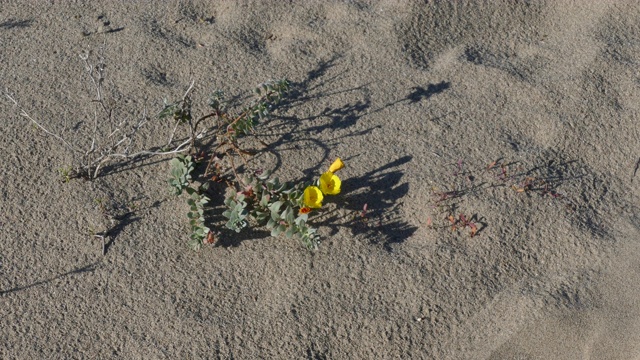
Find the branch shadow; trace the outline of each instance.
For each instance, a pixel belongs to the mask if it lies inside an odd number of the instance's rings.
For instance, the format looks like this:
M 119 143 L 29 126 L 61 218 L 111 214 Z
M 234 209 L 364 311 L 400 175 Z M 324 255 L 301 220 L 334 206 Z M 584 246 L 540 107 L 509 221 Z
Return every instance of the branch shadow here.
M 150 67 L 145 68 L 141 70 L 141 74 L 145 77 L 146 80 L 152 84 L 162 86 L 170 86 L 175 83 L 171 80 L 170 80 L 166 71 L 155 65 L 151 65 Z
M 99 170 L 98 178 L 107 178 L 116 174 L 136 169 L 154 165 L 163 162 L 170 161 L 168 160 L 172 159 L 161 154 L 159 158 L 158 155 L 141 155 L 134 158 L 114 161 L 106 164 Z M 149 150 L 153 152 L 160 151 L 163 147 L 154 147 Z
M 342 57 L 338 55 L 327 61 L 321 62 L 313 69 L 307 73 L 307 77 L 303 80 L 292 84 L 292 90 L 290 94 L 278 107 L 283 113 L 302 102 L 324 98 L 335 95 L 356 92 L 362 93 L 360 98 L 337 107 L 325 107 L 320 113 L 304 117 L 289 116 L 281 115 L 275 116 L 264 126 L 272 132 L 261 136 L 268 137 L 279 136 L 265 149 L 276 157 L 276 165 L 274 171 L 280 168 L 282 160 L 277 151 L 297 150 L 305 149 L 297 143 L 312 143 L 311 147 L 323 150 L 323 157 L 317 166 L 305 170 L 305 175 L 316 173 L 328 158 L 330 148 L 342 142 L 348 138 L 363 136 L 383 126 L 375 125 L 359 131 L 332 138 L 330 141 L 321 142 L 311 135 L 317 135 L 325 131 L 333 131 L 351 128 L 358 124 L 364 116 L 376 113 L 401 103 L 414 104 L 432 97 L 445 91 L 451 87 L 451 83 L 444 81 L 422 87 L 413 87 L 410 93 L 402 98 L 375 109 L 372 108 L 372 101 L 369 88 L 370 83 L 344 89 L 337 89 L 332 85 L 344 72 L 338 74 L 326 79 L 322 79 L 336 64 Z M 282 148 L 284 142 L 293 146 L 288 148 Z
M 285 151 L 298 151 L 309 148 L 322 150 L 322 158 L 316 165 L 304 171 L 305 176 L 315 173 L 329 160 L 330 149 L 346 139 L 365 135 L 381 126 L 373 126 L 359 131 L 337 136 L 328 141 L 318 140 L 316 135 L 328 130 L 341 130 L 353 127 L 365 116 L 370 109 L 372 104 L 368 84 L 348 88 L 336 89 L 332 83 L 339 79 L 346 71 L 327 77 L 327 74 L 343 56 L 337 55 L 330 59 L 322 62 L 309 71 L 303 80 L 291 83 L 291 89 L 288 95 L 278 106 L 279 113 L 283 114 L 294 107 L 306 102 L 348 93 L 356 93 L 356 99 L 337 107 L 325 107 L 321 112 L 304 117 L 281 115 L 273 115 L 271 119 L 262 124 L 265 130 L 263 134 L 255 135 L 257 139 L 269 139 L 269 143 L 263 151 L 272 154 L 276 159 L 273 171 L 277 171 L 282 165 L 282 158 L 281 153 Z
M 418 86 L 411 88 L 412 90 L 407 96 L 396 101 L 391 102 L 379 108 L 372 111 L 371 113 L 375 113 L 383 110 L 387 108 L 392 107 L 401 103 L 415 104 L 428 99 L 435 95 L 439 94 L 451 88 L 451 83 L 446 81 L 442 81 L 434 84 L 428 84 L 426 88 Z M 430 121 L 437 121 L 440 119 L 433 119 Z
M 110 239 L 104 243 L 103 256 L 105 255 L 114 244 L 119 235 L 123 232 L 126 227 L 140 220 L 140 217 L 134 216 L 135 212 L 128 212 L 124 214 L 113 218 L 117 221 L 117 222 L 102 235 Z
M 12 19 L 8 19 L 0 24 L 0 28 L 4 29 L 8 29 L 21 28 L 30 27 L 33 22 L 33 19 L 19 20 Z
M 451 87 L 451 83 L 443 81 L 436 84 L 429 84 L 426 89 L 422 87 L 414 87 L 413 90 L 404 100 L 412 104 L 428 99 L 434 95 L 443 92 Z
M 11 289 L 5 290 L 0 291 L 0 297 L 4 296 L 8 294 L 25 290 L 38 286 L 43 285 L 58 279 L 68 276 L 81 274 L 95 271 L 99 263 L 100 262 L 95 262 L 72 270 L 55 276 L 50 278 L 38 281 L 27 285 L 15 287 Z
M 105 256 L 125 229 L 129 226 L 141 220 L 140 212 L 157 208 L 168 199 L 155 200 L 153 203 L 143 206 L 138 206 L 137 202 L 144 199 L 150 199 L 146 196 L 139 196 L 134 198 L 122 199 L 118 199 L 112 187 L 106 182 L 101 182 L 105 196 L 97 201 L 102 217 L 109 223 L 106 227 L 106 230 L 96 233 L 94 237 L 102 238 L 103 242 L 102 255 Z

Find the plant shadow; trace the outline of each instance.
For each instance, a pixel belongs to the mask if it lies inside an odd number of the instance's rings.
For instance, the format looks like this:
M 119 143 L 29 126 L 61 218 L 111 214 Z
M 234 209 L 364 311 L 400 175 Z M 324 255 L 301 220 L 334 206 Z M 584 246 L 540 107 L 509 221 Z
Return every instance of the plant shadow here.
M 292 82 L 290 92 L 277 106 L 278 114 L 273 116 L 261 125 L 264 129 L 263 133 L 254 136 L 267 146 L 260 150 L 275 157 L 275 163 L 272 169 L 275 173 L 283 164 L 282 153 L 289 151 L 298 152 L 305 149 L 313 149 L 322 153 L 321 159 L 315 166 L 304 170 L 305 176 L 316 173 L 329 158 L 331 149 L 350 138 L 366 135 L 379 126 L 374 126 L 361 130 L 338 135 L 327 141 L 318 139 L 318 135 L 323 132 L 347 129 L 357 125 L 371 107 L 371 101 L 370 92 L 366 84 L 349 88 L 337 89 L 333 83 L 347 72 L 345 71 L 328 77 L 328 72 L 335 67 L 342 57 L 338 55 L 330 59 L 319 63 L 316 67 L 309 71 L 303 80 L 296 82 Z M 326 107 L 320 112 L 302 117 L 294 115 L 283 115 L 293 108 L 310 101 L 323 99 L 338 95 L 343 96 L 349 95 L 351 100 L 338 107 Z
M 331 149 L 352 138 L 364 136 L 381 127 L 377 125 L 362 128 L 360 123 L 366 115 L 402 103 L 413 104 L 425 100 L 450 88 L 452 84 L 444 81 L 422 87 L 414 87 L 402 98 L 373 110 L 369 84 L 345 88 L 339 88 L 333 84 L 345 73 L 331 74 L 342 56 L 336 56 L 319 64 L 307 73 L 303 80 L 292 83 L 290 93 L 277 106 L 278 114 L 260 125 L 265 130 L 253 136 L 262 142 L 263 148 L 254 150 L 259 154 L 271 154 L 276 160 L 268 159 L 275 165 L 269 170 L 276 171 L 283 165 L 283 152 L 290 151 L 313 150 L 316 154 L 321 153 L 321 160 L 303 171 L 297 179 L 290 179 L 295 184 L 315 177 L 330 160 Z M 331 212 L 323 215 L 317 225 L 331 227 L 331 234 L 335 234 L 339 227 L 348 227 L 354 235 L 363 234 L 374 243 L 382 244 L 387 251 L 392 251 L 392 245 L 406 240 L 418 229 L 402 219 L 398 201 L 408 193 L 408 183 L 401 183 L 403 172 L 393 169 L 411 161 L 412 156 L 405 156 L 360 177 L 344 180 L 342 189 L 352 189 L 353 194 L 346 197 L 338 197 L 338 208 L 346 210 L 349 214 L 341 216 Z M 305 102 L 321 100 L 336 95 L 350 100 L 337 107 L 326 107 L 319 112 L 301 117 L 290 114 L 289 110 Z M 220 246 L 237 246 L 243 241 L 255 237 L 233 233 L 228 240 L 220 240 Z M 319 134 L 327 131 L 334 132 L 329 140 Z M 225 222 L 225 218 L 219 217 L 209 223 Z M 241 165 L 237 168 L 239 173 L 250 170 Z M 359 124 L 358 131 L 340 131 L 352 128 Z M 211 202 L 217 204 L 223 203 L 223 198 Z M 270 236 L 270 232 L 264 231 L 263 236 Z M 223 212 L 223 206 L 215 211 Z
M 323 216 L 317 225 L 329 227 L 331 235 L 336 234 L 340 228 L 348 228 L 353 235 L 363 235 L 374 244 L 380 244 L 388 251 L 393 252 L 392 245 L 404 242 L 418 229 L 404 221 L 400 209 L 402 204 L 400 200 L 409 192 L 409 183 L 402 183 L 403 171 L 393 169 L 412 160 L 412 156 L 404 156 L 390 163 L 368 172 L 362 176 L 346 179 L 342 183 L 342 188 L 346 193 L 335 200 L 337 207 L 345 210 L 346 214 L 338 214 L 340 211 L 334 211 Z
M 8 19 L 0 24 L 0 28 L 7 29 L 21 28 L 30 27 L 34 20 L 30 19 L 22 20 Z
M 55 276 L 50 278 L 44 279 L 27 285 L 19 286 L 6 290 L 0 290 L 0 297 L 4 296 L 8 294 L 25 290 L 42 285 L 43 285 L 64 277 L 86 273 L 93 272 L 97 269 L 99 262 L 95 262 L 72 270 Z
M 338 55 L 326 61 L 321 62 L 313 69 L 308 72 L 305 79 L 292 83 L 290 94 L 277 106 L 281 114 L 287 113 L 289 109 L 311 100 L 318 100 L 339 95 L 343 98 L 349 96 L 351 100 L 338 107 L 326 107 L 320 112 L 302 117 L 292 115 L 274 115 L 272 119 L 263 124 L 265 130 L 264 134 L 255 136 L 261 139 L 268 139 L 269 143 L 264 150 L 276 157 L 274 172 L 282 166 L 282 153 L 288 151 L 298 151 L 306 149 L 314 149 L 322 152 L 322 159 L 316 165 L 304 170 L 305 177 L 317 173 L 324 164 L 329 161 L 330 150 L 349 139 L 364 136 L 376 129 L 382 128 L 381 124 L 363 128 L 360 126 L 358 131 L 340 132 L 340 130 L 352 128 L 360 124 L 365 117 L 401 103 L 414 104 L 430 98 L 435 95 L 445 91 L 451 87 L 451 83 L 444 81 L 434 84 L 429 84 L 425 87 L 413 87 L 409 93 L 401 99 L 390 102 L 378 108 L 374 108 L 369 83 L 347 88 L 339 88 L 333 84 L 347 71 L 330 76 L 328 74 L 343 56 Z M 331 139 L 322 141 L 318 139 L 320 134 L 329 131 L 337 133 L 331 135 Z
M 116 241 L 126 228 L 135 223 L 141 220 L 141 214 L 149 210 L 159 208 L 167 199 L 156 200 L 143 206 L 137 205 L 142 201 L 150 199 L 148 196 L 143 195 L 125 199 L 119 198 L 118 193 L 112 188 L 108 182 L 102 180 L 93 185 L 98 186 L 105 196 L 95 199 L 95 201 L 102 217 L 105 226 L 103 231 L 95 233 L 94 237 L 102 239 L 102 255 L 105 256 L 110 249 L 115 245 Z
M 140 217 L 135 216 L 135 212 L 128 212 L 124 214 L 116 217 L 114 217 L 115 221 L 113 225 L 107 230 L 105 231 L 103 236 L 109 239 L 104 242 L 103 251 L 103 256 L 106 255 L 110 248 L 114 245 L 117 238 L 124 230 L 128 226 L 140 220 Z

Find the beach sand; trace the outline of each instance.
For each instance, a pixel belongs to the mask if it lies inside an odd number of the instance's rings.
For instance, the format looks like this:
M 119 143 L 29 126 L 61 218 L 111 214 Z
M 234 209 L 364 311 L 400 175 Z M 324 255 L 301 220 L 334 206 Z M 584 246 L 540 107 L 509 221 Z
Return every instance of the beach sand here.
M 4 1 L 0 5 L 0 112 L 2 164 L 0 168 L 0 359 L 84 358 L 161 359 L 640 359 L 640 174 L 633 176 L 640 155 L 640 7 L 636 2 L 584 1 L 521 2 L 311 1 L 289 3 L 278 1 Z M 248 162 L 251 169 L 271 169 L 283 180 L 312 181 L 338 156 L 344 161 L 342 193 L 318 211 L 317 222 L 323 240 L 317 252 L 309 252 L 294 239 L 274 238 L 262 227 L 236 234 L 224 231 L 218 243 L 195 252 L 187 247 L 189 228 L 185 198 L 172 197 L 168 191 L 169 155 L 108 168 L 97 180 L 61 182 L 58 170 L 74 160 L 61 141 L 36 128 L 5 95 L 10 95 L 28 114 L 50 130 L 85 148 L 91 131 L 95 95 L 79 55 L 88 52 L 93 60 L 104 47 L 107 86 L 122 119 L 137 119 L 144 109 L 152 116 L 135 144 L 140 149 L 164 145 L 173 124 L 155 118 L 165 99 L 180 99 L 193 80 L 194 111 L 204 111 L 209 93 L 218 88 L 242 104 L 255 86 L 269 79 L 289 78 L 293 89 L 288 100 L 256 132 L 267 147 Z M 114 225 L 104 215 L 105 206 L 114 211 L 129 210 L 110 235 L 108 251 L 103 256 L 102 241 L 90 235 Z M 470 227 L 451 228 L 448 216 L 472 218 L 479 231 L 472 237 Z M 210 225 L 223 226 L 218 214 Z M 364 221 L 357 215 L 367 205 Z

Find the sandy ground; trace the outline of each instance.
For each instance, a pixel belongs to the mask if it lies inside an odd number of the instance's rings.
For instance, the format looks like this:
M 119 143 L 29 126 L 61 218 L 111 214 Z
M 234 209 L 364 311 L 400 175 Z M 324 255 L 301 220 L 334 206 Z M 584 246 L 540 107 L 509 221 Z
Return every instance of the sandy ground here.
M 135 117 L 145 108 L 156 114 L 165 98 L 180 98 L 193 79 L 201 106 L 214 88 L 240 98 L 264 80 L 288 77 L 295 87 L 290 100 L 259 132 L 271 149 L 255 156 L 250 166 L 271 168 L 283 179 L 312 180 L 338 156 L 345 161 L 343 192 L 318 221 L 324 241 L 317 252 L 309 253 L 295 241 L 270 237 L 262 228 L 226 239 L 195 254 L 186 247 L 188 228 L 185 200 L 168 196 L 168 158 L 153 158 L 109 173 L 95 181 L 61 182 L 57 170 L 73 159 L 59 141 L 34 128 L 4 95 L 0 103 L 1 147 L 0 250 L 0 359 L 86 358 L 159 359 L 217 358 L 228 359 L 640 359 L 640 173 L 633 182 L 633 170 L 640 153 L 640 7 L 634 2 L 582 1 L 516 2 L 312 1 L 290 4 L 280 1 L 198 1 L 170 2 L 0 1 L 0 86 L 48 128 L 80 143 L 92 116 L 91 91 L 78 54 L 99 49 L 105 39 L 108 82 L 116 90 L 121 116 Z M 107 226 L 96 199 L 116 209 L 135 204 L 137 209 L 124 220 L 103 257 L 101 242 L 87 232 Z M 153 119 L 139 146 L 161 145 L 171 125 Z M 446 212 L 473 217 L 480 230 L 473 238 L 467 228 L 456 232 L 447 227 Z M 458 187 L 463 192 L 434 210 L 437 194 Z M 366 203 L 368 224 L 350 218 Z M 538 181 L 540 186 L 524 189 L 525 181 Z

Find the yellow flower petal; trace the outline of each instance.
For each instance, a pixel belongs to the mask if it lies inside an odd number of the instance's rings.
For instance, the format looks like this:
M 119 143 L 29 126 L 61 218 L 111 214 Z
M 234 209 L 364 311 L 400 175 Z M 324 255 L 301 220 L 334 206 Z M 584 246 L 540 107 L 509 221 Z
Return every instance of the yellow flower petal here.
M 341 179 L 330 171 L 325 173 L 321 176 L 319 181 L 320 189 L 324 194 L 329 195 L 335 195 L 340 193 L 341 183 Z
M 332 164 L 329 169 L 329 172 L 335 173 L 336 172 L 344 167 L 344 163 L 342 162 L 340 158 L 337 158 Z
M 305 190 L 303 196 L 303 201 L 306 206 L 312 208 L 320 208 L 322 205 L 323 195 L 321 191 L 318 187 L 314 186 L 308 186 Z

